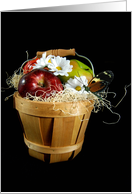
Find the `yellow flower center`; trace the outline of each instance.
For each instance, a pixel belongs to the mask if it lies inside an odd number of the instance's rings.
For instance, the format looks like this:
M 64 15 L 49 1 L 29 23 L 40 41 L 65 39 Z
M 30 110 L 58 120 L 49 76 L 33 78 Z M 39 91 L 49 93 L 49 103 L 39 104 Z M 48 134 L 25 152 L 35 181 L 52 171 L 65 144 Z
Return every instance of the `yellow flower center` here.
M 48 63 L 51 63 L 51 60 L 49 58 Z
M 57 70 L 61 70 L 63 69 L 59 66 L 57 66 L 56 68 Z
M 78 85 L 75 89 L 78 91 L 82 90 L 81 89 L 80 85 L 79 87 Z

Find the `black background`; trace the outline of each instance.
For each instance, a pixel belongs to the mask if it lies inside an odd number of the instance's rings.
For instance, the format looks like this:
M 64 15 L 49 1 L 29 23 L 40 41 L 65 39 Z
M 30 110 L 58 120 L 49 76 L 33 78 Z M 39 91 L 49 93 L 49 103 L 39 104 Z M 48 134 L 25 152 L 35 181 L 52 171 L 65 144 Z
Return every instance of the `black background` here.
M 2 122 L 1 126 L 2 154 L 1 152 L 2 161 L 1 165 L 2 173 L 2 186 L 1 191 L 12 192 L 40 192 L 50 192 L 52 191 L 71 192 L 130 192 L 131 190 L 131 108 L 131 96 L 130 92 L 131 88 L 129 87 L 126 97 L 117 108 L 112 110 L 117 112 L 121 115 L 121 119 L 119 123 L 114 125 L 107 125 L 102 123 L 103 120 L 109 122 L 117 121 L 118 117 L 112 114 L 106 109 L 98 114 L 92 113 L 90 119 L 86 132 L 82 151 L 75 159 L 71 161 L 53 164 L 46 164 L 28 155 L 26 147 L 23 140 L 23 135 L 16 111 L 13 107 L 13 98 L 11 97 L 8 101 L 4 101 L 5 97 L 13 93 L 14 89 L 7 90 L 1 94 L 1 118 Z M 1 66 L 1 83 L 2 87 L 7 87 L 5 82 L 6 78 L 6 71 L 11 76 L 15 70 L 19 68 L 26 59 L 26 49 L 29 53 L 29 58 L 36 57 L 36 51 L 43 51 L 51 49 L 57 49 L 61 48 L 66 49 L 75 48 L 77 53 L 87 56 L 93 63 L 95 70 L 95 75 L 104 70 L 113 70 L 115 77 L 108 90 L 115 92 L 117 95 L 115 99 L 111 93 L 108 98 L 115 106 L 124 94 L 124 86 L 131 82 L 131 13 L 2 13 L 1 22 L 2 57 Z

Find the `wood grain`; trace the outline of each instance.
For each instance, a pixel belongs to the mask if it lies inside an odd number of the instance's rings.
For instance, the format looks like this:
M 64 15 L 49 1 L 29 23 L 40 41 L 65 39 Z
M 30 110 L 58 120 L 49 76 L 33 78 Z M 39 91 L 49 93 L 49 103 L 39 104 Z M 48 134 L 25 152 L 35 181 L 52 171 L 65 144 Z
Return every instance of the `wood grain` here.
M 81 150 L 85 132 L 91 112 L 93 108 L 93 103 L 88 101 L 73 102 L 61 103 L 56 102 L 55 104 L 51 103 L 43 102 L 37 102 L 29 100 L 24 99 L 16 92 L 14 95 L 14 107 L 19 113 L 25 136 L 24 140 L 29 149 L 29 155 L 45 162 L 53 163 L 58 162 L 66 161 L 70 159 L 75 157 Z M 70 113 L 69 115 L 68 110 Z

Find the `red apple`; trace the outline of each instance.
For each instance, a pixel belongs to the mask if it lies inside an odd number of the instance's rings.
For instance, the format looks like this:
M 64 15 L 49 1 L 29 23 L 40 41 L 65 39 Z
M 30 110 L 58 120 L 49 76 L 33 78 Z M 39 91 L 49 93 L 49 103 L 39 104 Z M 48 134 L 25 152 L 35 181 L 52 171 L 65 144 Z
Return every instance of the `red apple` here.
M 38 59 L 39 61 L 39 58 L 38 58 L 34 59 L 33 59 L 29 61 L 24 65 L 23 69 L 23 73 L 26 74 L 33 70 L 33 68 L 35 65 Z M 48 67 L 44 67 L 44 69 L 49 70 Z
M 30 93 L 33 96 L 41 96 L 43 98 L 51 96 L 51 93 L 55 92 L 59 92 L 59 91 L 63 90 L 63 86 L 59 78 L 57 77 L 52 73 L 46 70 L 42 69 L 36 69 L 26 74 L 20 79 L 18 87 L 18 91 L 21 96 L 22 97 L 26 97 L 26 93 Z
M 23 69 L 23 73 L 26 74 L 32 70 L 33 70 L 33 66 L 35 66 L 36 62 L 38 59 L 38 58 L 34 59 L 33 61 L 33 59 L 29 61 L 24 65 Z

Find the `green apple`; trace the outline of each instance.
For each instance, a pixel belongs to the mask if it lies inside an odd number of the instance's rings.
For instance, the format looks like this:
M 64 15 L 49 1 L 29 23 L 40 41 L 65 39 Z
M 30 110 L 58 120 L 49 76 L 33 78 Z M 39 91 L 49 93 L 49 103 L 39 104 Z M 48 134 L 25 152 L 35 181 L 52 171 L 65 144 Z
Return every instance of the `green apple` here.
M 92 79 L 93 75 L 93 73 L 90 67 L 86 65 L 80 61 L 78 60 L 73 59 L 71 60 L 70 61 L 70 65 L 71 65 L 73 66 L 72 71 L 73 72 L 68 72 L 69 76 L 65 77 L 67 76 L 59 76 L 59 77 L 63 83 L 64 83 L 71 78 L 74 78 L 74 76 L 80 77 L 81 76 L 86 76 L 86 77 L 88 81 L 88 82 Z

